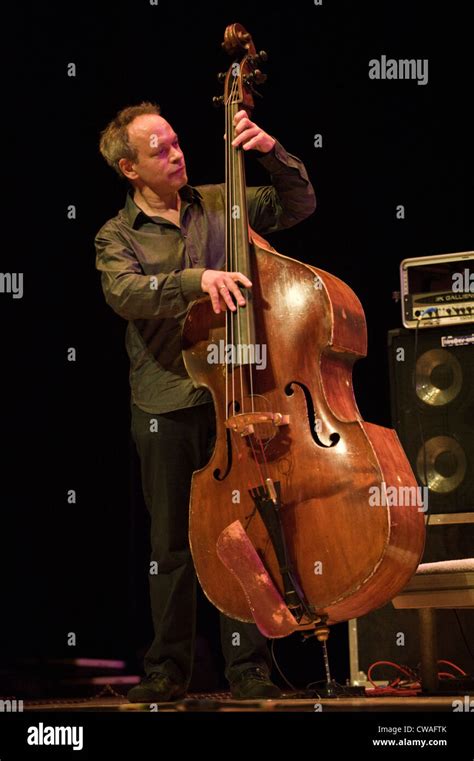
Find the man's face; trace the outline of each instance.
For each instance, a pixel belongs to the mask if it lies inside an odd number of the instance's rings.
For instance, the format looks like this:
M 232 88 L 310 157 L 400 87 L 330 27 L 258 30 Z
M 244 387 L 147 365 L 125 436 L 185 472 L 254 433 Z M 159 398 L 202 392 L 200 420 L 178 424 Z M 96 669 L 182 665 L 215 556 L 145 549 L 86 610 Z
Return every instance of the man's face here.
M 130 124 L 128 130 L 130 143 L 136 148 L 138 156 L 135 162 L 123 159 L 121 165 L 127 176 L 139 187 L 147 186 L 161 196 L 165 196 L 178 190 L 188 182 L 184 156 L 179 146 L 178 137 L 168 122 L 159 115 L 147 114 L 138 117 Z

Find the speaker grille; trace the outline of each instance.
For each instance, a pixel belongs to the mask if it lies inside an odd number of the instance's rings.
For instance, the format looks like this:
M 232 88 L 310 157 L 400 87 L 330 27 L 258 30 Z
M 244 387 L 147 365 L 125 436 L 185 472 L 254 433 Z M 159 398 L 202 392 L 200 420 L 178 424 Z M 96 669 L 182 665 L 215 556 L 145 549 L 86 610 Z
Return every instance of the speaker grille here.
M 474 346 L 458 344 L 448 348 L 442 346 L 442 338 L 448 336 L 464 336 L 470 333 L 470 325 L 427 329 L 419 331 L 415 357 L 415 330 L 397 330 L 389 332 L 390 382 L 393 426 L 397 432 L 420 485 L 428 487 L 429 513 L 470 512 L 474 510 Z

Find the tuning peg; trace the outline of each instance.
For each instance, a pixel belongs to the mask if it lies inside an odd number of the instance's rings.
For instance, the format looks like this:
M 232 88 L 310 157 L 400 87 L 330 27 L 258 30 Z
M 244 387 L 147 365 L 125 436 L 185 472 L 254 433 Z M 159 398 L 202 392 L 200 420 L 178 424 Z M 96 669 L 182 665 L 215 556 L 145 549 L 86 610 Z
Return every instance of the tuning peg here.
M 267 75 L 260 70 L 261 69 L 256 69 L 254 72 L 254 78 L 257 84 L 261 84 L 265 82 L 267 79 Z
M 266 52 L 262 50 L 257 54 L 253 56 L 248 56 L 248 61 L 252 67 L 253 68 L 255 68 L 268 60 L 268 56 Z
M 250 87 L 256 84 L 261 84 L 265 82 L 268 76 L 262 72 L 258 69 L 257 69 L 249 74 L 244 76 L 244 84 Z
M 222 106 L 224 103 L 224 96 L 214 96 L 212 100 L 214 107 L 218 108 Z
M 219 83 L 223 84 L 225 81 L 227 74 L 226 76 L 226 72 L 219 72 L 217 75 L 217 79 Z

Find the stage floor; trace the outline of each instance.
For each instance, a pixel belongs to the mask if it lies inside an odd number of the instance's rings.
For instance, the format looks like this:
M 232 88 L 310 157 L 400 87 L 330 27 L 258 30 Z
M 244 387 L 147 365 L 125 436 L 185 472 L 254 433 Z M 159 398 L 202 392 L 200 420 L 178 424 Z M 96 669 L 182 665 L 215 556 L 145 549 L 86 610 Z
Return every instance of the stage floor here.
M 271 712 L 314 712 L 320 710 L 326 712 L 453 712 L 454 701 L 462 701 L 466 699 L 458 695 L 428 696 L 421 695 L 410 697 L 393 696 L 387 697 L 344 697 L 328 699 L 290 697 L 290 695 L 274 700 L 235 700 L 228 692 L 191 694 L 184 699 L 175 702 L 130 704 L 126 698 L 118 694 L 99 696 L 93 698 L 33 700 L 24 702 L 24 711 L 57 712 L 132 712 L 149 711 L 183 712 L 187 711 L 210 712 L 240 712 L 244 711 Z

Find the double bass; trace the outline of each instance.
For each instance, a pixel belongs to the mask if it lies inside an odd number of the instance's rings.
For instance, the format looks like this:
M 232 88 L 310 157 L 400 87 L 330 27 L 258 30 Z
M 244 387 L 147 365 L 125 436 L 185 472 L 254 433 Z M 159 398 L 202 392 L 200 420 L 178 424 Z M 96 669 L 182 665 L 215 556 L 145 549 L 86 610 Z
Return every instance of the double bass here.
M 248 225 L 243 151 L 225 140 L 225 226 L 226 270 L 245 274 L 254 286 L 243 290 L 247 305 L 215 315 L 208 296 L 191 303 L 182 331 L 184 364 L 195 386 L 208 388 L 213 398 L 216 418 L 216 444 L 208 464 L 193 474 L 190 501 L 189 540 L 197 576 L 208 599 L 228 617 L 255 623 L 267 637 L 282 637 L 298 630 L 312 630 L 324 641 L 330 624 L 361 616 L 387 603 L 401 590 L 416 570 L 424 547 L 424 515 L 417 499 L 389 500 L 386 494 L 417 494 L 416 480 L 395 431 L 363 421 L 357 406 L 352 381 L 354 361 L 366 356 L 367 334 L 364 312 L 355 293 L 335 275 L 280 254 Z M 233 60 L 225 76 L 223 103 L 227 138 L 232 135 L 234 115 L 242 108 L 252 112 L 254 87 L 265 79 L 259 67 L 266 54 L 257 52 L 250 34 L 239 24 L 231 24 L 225 31 L 223 46 Z M 211 350 L 220 346 L 219 361 L 209 362 Z M 257 363 L 258 347 L 267 361 Z

